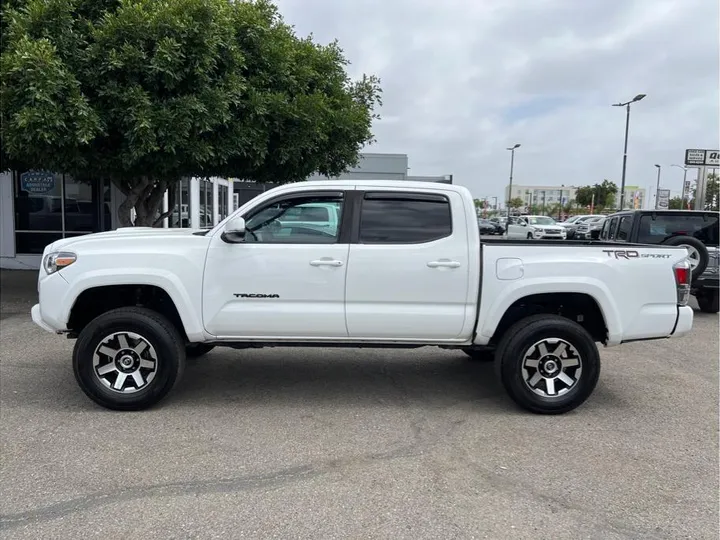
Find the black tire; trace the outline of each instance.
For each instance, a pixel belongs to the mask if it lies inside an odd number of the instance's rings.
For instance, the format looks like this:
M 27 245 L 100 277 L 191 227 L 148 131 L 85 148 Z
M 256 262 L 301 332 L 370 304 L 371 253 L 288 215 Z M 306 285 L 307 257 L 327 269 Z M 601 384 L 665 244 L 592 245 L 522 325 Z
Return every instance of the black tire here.
M 190 343 L 185 346 L 186 358 L 197 358 L 202 356 L 208 353 L 215 348 L 215 345 L 203 343 Z
M 701 311 L 707 313 L 718 313 L 720 310 L 720 293 L 716 290 L 713 291 L 702 291 L 695 296 Z
M 484 362 L 491 362 L 495 359 L 494 351 L 490 349 L 463 348 L 462 351 L 468 356 L 471 361 Z
M 560 316 L 542 314 L 528 317 L 520 321 L 507 330 L 500 342 L 496 354 L 496 372 L 499 379 L 512 399 L 520 406 L 534 413 L 543 414 L 561 414 L 571 411 L 583 403 L 592 393 L 597 383 L 600 372 L 600 355 L 592 336 L 579 324 Z M 569 388 L 560 380 L 560 388 L 555 389 L 557 397 L 541 396 L 529 387 L 536 373 L 529 373 L 532 368 L 522 369 L 527 354 L 534 349 L 541 355 L 540 348 L 533 345 L 546 340 L 552 341 L 557 339 L 562 340 L 576 350 L 579 357 L 580 374 Z M 541 377 L 535 383 L 536 389 L 546 394 L 550 392 L 546 377 Z M 567 367 L 568 372 L 560 369 L 569 379 L 578 374 L 578 369 Z M 559 367 L 565 362 L 569 365 L 573 357 L 568 353 L 565 359 L 560 352 Z M 540 362 L 536 371 L 538 376 L 542 375 Z M 540 358 L 552 359 L 552 355 Z M 524 370 L 529 378 L 527 383 Z M 544 385 L 544 390 L 536 385 Z M 552 384 L 555 386 L 556 377 Z
M 692 280 L 694 280 L 701 276 L 707 267 L 709 260 L 709 254 L 706 246 L 699 240 L 690 236 L 674 236 L 663 242 L 663 245 L 674 246 L 692 246 L 698 253 L 698 263 L 692 272 Z
M 73 354 L 73 370 L 79 386 L 88 397 L 103 407 L 114 410 L 129 411 L 146 409 L 163 399 L 181 378 L 184 370 L 185 358 L 184 341 L 175 326 L 163 316 L 150 309 L 138 307 L 125 307 L 106 312 L 93 320 L 82 330 L 76 342 Z M 132 356 L 134 351 L 137 357 L 135 371 L 140 373 L 139 377 L 145 386 L 139 386 L 130 370 L 124 374 L 123 383 L 119 383 L 121 372 L 120 362 Z M 93 360 L 102 342 L 107 344 L 107 350 L 118 353 L 114 356 L 106 353 L 98 354 L 98 358 L 105 362 L 97 370 Z M 132 336 L 138 336 L 146 343 L 140 352 L 130 349 L 141 341 Z M 144 368 L 141 373 L 142 362 L 155 364 L 153 368 Z M 112 386 L 120 384 L 120 390 L 113 390 L 107 379 L 114 379 Z M 99 373 L 104 368 L 110 368 L 104 380 Z M 125 390 L 125 383 L 133 386 Z M 153 369 L 151 379 L 148 369 Z M 124 345 L 119 341 L 123 335 Z M 124 349 L 128 354 L 120 355 Z M 134 366 L 127 366 L 128 371 Z
M 533 237 L 532 233 L 528 233 L 527 238 L 528 240 L 532 240 L 533 238 Z

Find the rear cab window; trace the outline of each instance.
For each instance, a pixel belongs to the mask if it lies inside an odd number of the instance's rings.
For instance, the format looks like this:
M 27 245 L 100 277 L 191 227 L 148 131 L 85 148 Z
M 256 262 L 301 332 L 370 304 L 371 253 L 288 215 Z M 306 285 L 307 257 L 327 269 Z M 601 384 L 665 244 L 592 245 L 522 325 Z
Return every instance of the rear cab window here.
M 682 215 L 676 214 L 664 215 L 659 213 L 643 215 L 640 219 L 637 243 L 659 244 L 675 236 L 691 236 L 699 240 L 707 247 L 718 247 L 718 214 L 709 212 L 705 214 L 694 214 Z
M 429 242 L 452 236 L 452 219 L 450 201 L 445 195 L 397 192 L 367 192 L 363 198 L 360 219 L 359 242 L 365 244 L 413 244 Z

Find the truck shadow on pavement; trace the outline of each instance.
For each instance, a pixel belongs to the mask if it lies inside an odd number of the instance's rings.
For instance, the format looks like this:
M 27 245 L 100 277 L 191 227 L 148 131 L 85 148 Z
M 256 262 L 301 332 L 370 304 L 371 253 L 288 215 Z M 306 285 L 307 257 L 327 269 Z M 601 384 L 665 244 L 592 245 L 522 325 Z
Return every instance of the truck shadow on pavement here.
M 495 375 L 493 363 L 469 361 L 463 353 L 427 348 L 421 352 L 405 351 L 340 351 L 342 358 L 330 358 L 339 351 L 308 349 L 276 349 L 253 351 L 214 350 L 205 357 L 188 362 L 183 380 L 161 407 L 225 406 L 229 403 L 243 406 L 272 405 L 292 408 L 319 405 L 327 407 L 398 407 L 441 408 L 463 404 L 476 406 L 486 412 L 529 414 L 513 404 Z M 620 404 L 601 381 L 591 399 L 595 406 L 616 408 Z M 281 358 L 285 354 L 302 358 Z

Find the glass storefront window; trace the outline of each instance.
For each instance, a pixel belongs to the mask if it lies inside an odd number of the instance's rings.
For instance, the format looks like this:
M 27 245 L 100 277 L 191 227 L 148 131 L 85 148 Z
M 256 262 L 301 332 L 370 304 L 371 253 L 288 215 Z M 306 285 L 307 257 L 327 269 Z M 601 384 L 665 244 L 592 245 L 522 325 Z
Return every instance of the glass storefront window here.
M 199 224 L 200 228 L 213 228 L 213 183 L 206 179 L 200 179 L 200 222 Z
M 21 172 L 13 171 L 16 254 L 41 254 L 47 245 L 61 238 L 111 229 L 111 212 L 109 200 L 109 186 L 105 189 L 102 182 L 78 182 L 70 176 L 46 171 L 33 170 Z M 105 190 L 102 199 L 107 205 L 101 205 L 101 188 Z
M 219 221 L 223 220 L 227 217 L 228 213 L 229 195 L 229 187 L 218 183 L 218 205 Z
M 190 178 L 184 178 L 178 181 L 178 186 L 175 192 L 174 201 L 169 200 L 168 203 L 169 208 L 173 208 L 173 212 L 168 221 L 168 226 L 172 228 L 188 228 L 191 226 L 190 221 Z

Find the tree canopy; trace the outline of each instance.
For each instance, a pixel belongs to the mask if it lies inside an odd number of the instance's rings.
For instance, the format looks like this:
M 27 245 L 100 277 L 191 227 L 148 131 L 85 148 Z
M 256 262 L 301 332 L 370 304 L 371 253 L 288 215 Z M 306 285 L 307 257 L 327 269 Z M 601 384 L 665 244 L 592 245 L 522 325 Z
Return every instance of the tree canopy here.
M 584 186 L 577 189 L 576 196 L 576 202 L 582 206 L 589 206 L 594 203 L 594 207 L 611 208 L 615 206 L 615 197 L 619 190 L 615 183 L 605 179 L 602 183 L 591 186 Z
M 352 82 L 345 71 L 347 62 L 337 42 L 321 45 L 296 35 L 269 0 L 30 0 L 12 1 L 3 9 L 3 43 L 0 57 L 1 95 L 0 114 L 3 158 L 9 163 L 22 163 L 71 174 L 80 179 L 109 178 L 127 196 L 119 219 L 128 226 L 131 207 L 137 211 L 136 226 L 154 223 L 164 192 L 183 176 L 228 176 L 279 183 L 302 180 L 314 172 L 330 176 L 339 174 L 357 163 L 359 151 L 373 140 L 371 129 L 382 94 L 376 76 L 366 76 Z

